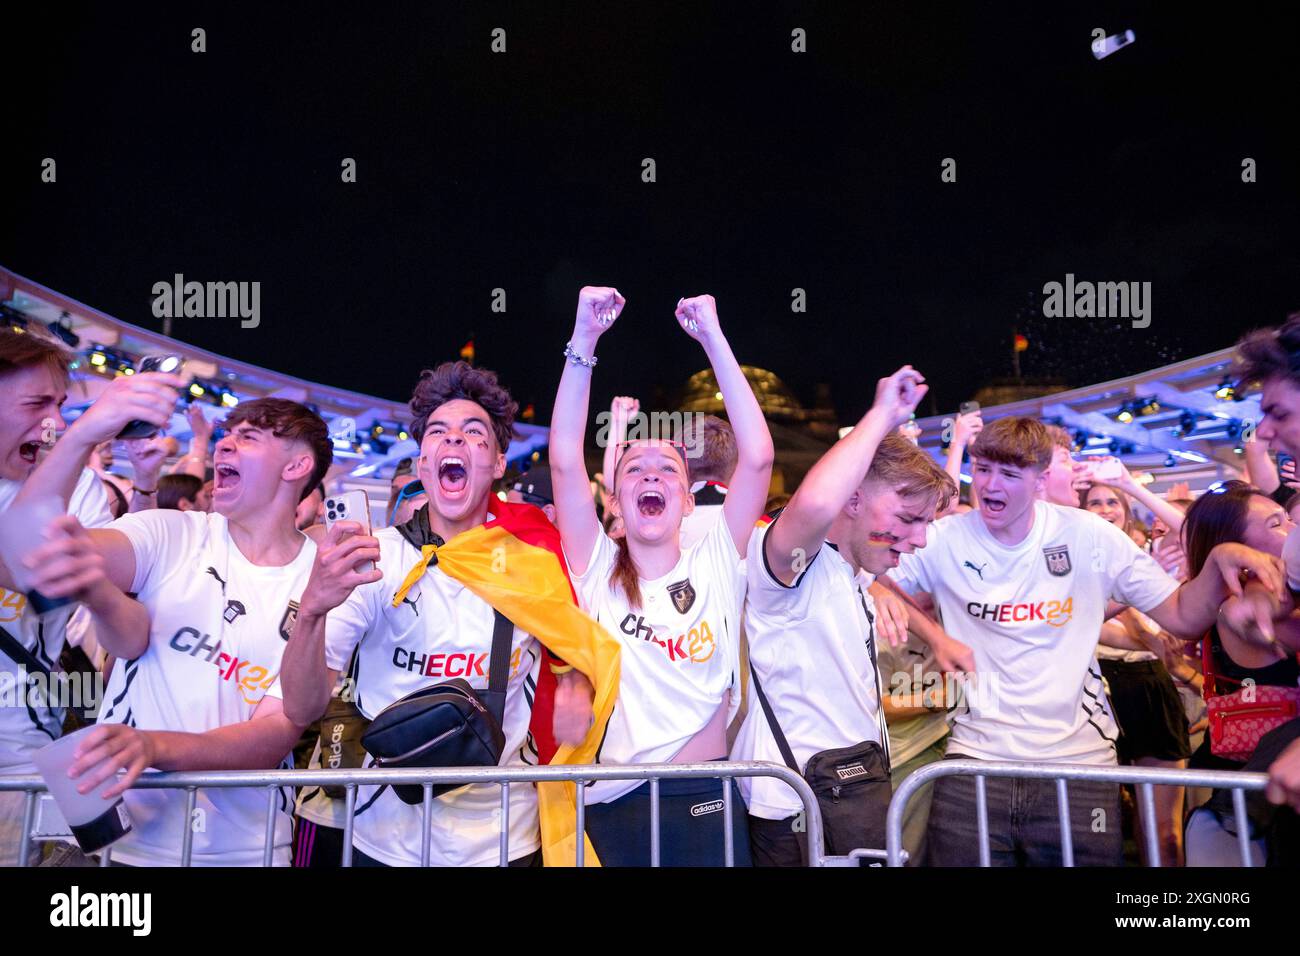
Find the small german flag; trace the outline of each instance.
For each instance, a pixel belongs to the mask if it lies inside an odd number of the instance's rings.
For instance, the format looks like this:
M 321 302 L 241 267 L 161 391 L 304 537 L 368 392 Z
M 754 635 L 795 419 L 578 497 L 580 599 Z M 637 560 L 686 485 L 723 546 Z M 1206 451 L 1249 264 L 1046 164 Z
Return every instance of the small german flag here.
M 459 354 L 461 358 L 471 364 L 473 364 L 475 357 L 475 347 L 472 337 L 461 349 Z

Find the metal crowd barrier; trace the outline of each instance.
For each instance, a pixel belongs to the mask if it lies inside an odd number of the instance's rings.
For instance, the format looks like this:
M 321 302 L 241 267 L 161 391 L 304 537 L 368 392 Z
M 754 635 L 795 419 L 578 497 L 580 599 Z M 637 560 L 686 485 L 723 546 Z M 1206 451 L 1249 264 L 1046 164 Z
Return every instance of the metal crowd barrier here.
M 1233 771 L 1193 770 L 1170 768 L 1146 768 L 1130 766 L 1102 767 L 1084 765 L 952 759 L 929 764 L 910 774 L 896 790 L 889 806 L 886 824 L 886 858 L 888 867 L 902 866 L 906 855 L 903 849 L 902 826 L 907 803 L 920 787 L 941 777 L 954 776 L 975 776 L 976 811 L 980 848 L 980 867 L 991 866 L 990 857 L 986 778 L 1055 779 L 1061 835 L 1063 866 L 1074 866 L 1069 806 L 1068 782 L 1072 780 L 1103 781 L 1136 785 L 1143 826 L 1147 860 L 1150 866 L 1160 867 L 1159 844 L 1155 817 L 1153 787 L 1157 785 L 1205 787 L 1231 790 L 1242 866 L 1252 867 L 1250 828 L 1246 812 L 1245 792 L 1265 790 L 1268 774 Z
M 652 866 L 660 866 L 659 780 L 666 779 L 721 779 L 767 776 L 781 780 L 797 793 L 804 805 L 809 867 L 823 866 L 822 823 L 816 798 L 806 781 L 786 766 L 768 762 L 715 762 L 683 764 L 482 767 L 474 768 L 232 771 L 150 773 L 142 775 L 131 789 L 178 789 L 186 791 L 186 820 L 193 819 L 199 789 L 228 788 L 265 788 L 268 802 L 262 866 L 272 866 L 278 787 L 345 786 L 346 822 L 344 828 L 342 866 L 351 867 L 353 821 L 358 785 L 423 785 L 424 824 L 420 866 L 429 866 L 431 845 L 430 817 L 433 785 L 452 784 L 497 784 L 500 788 L 501 825 L 499 866 L 508 864 L 509 796 L 511 784 L 570 780 L 578 786 L 589 780 L 649 780 L 651 802 L 650 841 Z M 0 791 L 26 791 L 19 863 L 26 866 L 31 843 L 37 795 L 47 788 L 39 775 L 0 777 Z M 722 787 L 725 866 L 734 866 L 732 787 Z M 191 866 L 193 831 L 187 825 L 182 839 L 181 866 Z M 585 805 L 580 799 L 576 805 L 577 832 L 585 830 Z M 581 867 L 584 862 L 584 841 L 578 839 L 575 863 Z M 110 865 L 110 851 L 101 855 L 100 865 Z

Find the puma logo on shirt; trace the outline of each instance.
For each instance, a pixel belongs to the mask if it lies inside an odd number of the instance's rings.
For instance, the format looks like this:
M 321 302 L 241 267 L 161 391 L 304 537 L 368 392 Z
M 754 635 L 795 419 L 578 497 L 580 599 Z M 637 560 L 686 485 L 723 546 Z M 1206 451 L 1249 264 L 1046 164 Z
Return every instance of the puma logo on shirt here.
M 969 560 L 964 562 L 964 567 L 975 571 L 979 576 L 981 581 L 983 580 L 982 573 L 984 567 L 987 567 L 987 563 L 977 566 Z
M 214 567 L 210 566 L 205 571 L 219 582 L 224 597 L 227 582 L 223 579 L 220 576 Z

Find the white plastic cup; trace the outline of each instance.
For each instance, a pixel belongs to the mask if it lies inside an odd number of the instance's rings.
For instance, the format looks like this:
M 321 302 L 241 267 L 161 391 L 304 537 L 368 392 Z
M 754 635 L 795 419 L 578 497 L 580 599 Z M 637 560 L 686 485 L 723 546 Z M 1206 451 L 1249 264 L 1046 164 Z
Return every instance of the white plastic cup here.
M 70 603 L 68 598 L 47 598 L 29 587 L 30 576 L 22 562 L 34 550 L 45 542 L 45 529 L 56 519 L 66 513 L 58 498 L 52 495 L 41 497 L 0 510 L 0 555 L 10 570 L 19 589 L 25 593 L 36 614 L 43 614 Z
M 132 822 L 122 797 L 106 800 L 98 794 L 113 784 L 111 779 L 104 781 L 89 793 L 81 794 L 76 789 L 81 780 L 68 777 L 67 770 L 74 761 L 76 747 L 94 727 L 86 727 L 55 741 L 32 754 L 31 759 L 42 777 L 82 851 L 88 854 L 95 853 L 120 839 L 132 830 Z

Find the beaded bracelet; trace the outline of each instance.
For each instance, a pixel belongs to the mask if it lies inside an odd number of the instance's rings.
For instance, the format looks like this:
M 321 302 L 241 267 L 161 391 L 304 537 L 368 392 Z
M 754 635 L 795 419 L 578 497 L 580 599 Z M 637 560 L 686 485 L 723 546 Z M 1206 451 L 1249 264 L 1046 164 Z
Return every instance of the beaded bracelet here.
M 570 342 L 565 345 L 564 355 L 570 362 L 587 368 L 592 369 L 597 365 L 597 358 L 593 355 L 590 359 L 586 358 L 577 352 L 573 347 L 572 342 Z

